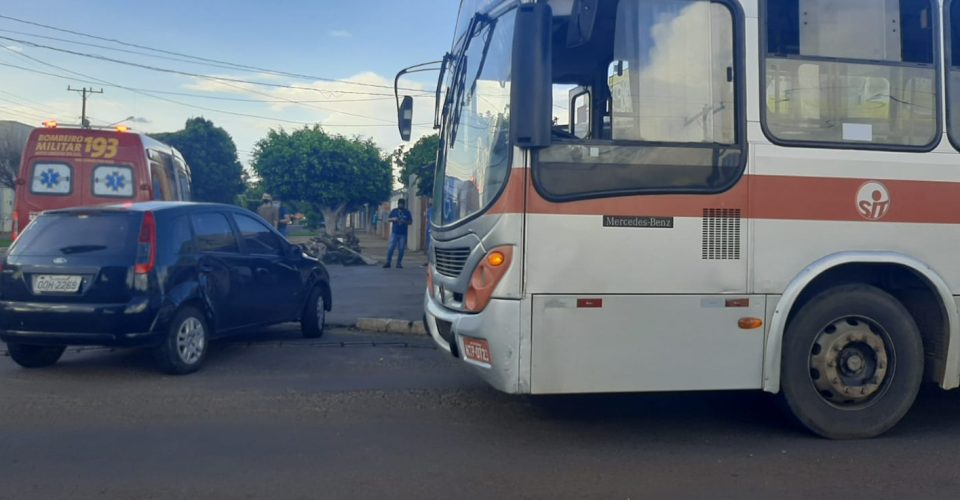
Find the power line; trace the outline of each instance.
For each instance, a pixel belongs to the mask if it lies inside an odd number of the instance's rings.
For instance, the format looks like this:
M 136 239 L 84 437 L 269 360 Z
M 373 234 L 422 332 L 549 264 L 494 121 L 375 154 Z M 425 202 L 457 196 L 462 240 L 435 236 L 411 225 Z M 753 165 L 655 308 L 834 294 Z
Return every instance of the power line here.
M 130 87 L 130 89 L 157 94 L 171 95 L 201 99 L 227 101 L 235 102 L 264 103 L 271 104 L 289 102 L 288 100 L 278 99 L 259 99 L 219 96 L 186 92 L 170 91 L 165 90 Z M 363 98 L 339 99 L 298 100 L 299 103 L 335 103 L 358 102 L 391 101 L 395 99 L 392 95 L 388 97 L 373 97 Z M 8 67 L 52 77 L 61 78 L 82 83 L 95 84 L 104 84 L 87 80 L 80 80 L 13 64 L 0 62 L 0 66 Z M 416 98 L 427 98 L 434 99 L 433 95 L 424 95 L 420 96 L 413 96 Z M 32 102 L 42 104 L 35 101 Z
M 345 80 L 276 70 L 197 56 L 132 43 L 113 38 L 99 36 L 44 24 L 0 14 L 0 18 L 69 34 L 151 51 L 196 60 L 211 65 L 251 72 L 258 72 L 290 77 L 340 83 L 393 90 L 393 86 Z M 422 89 L 402 88 L 400 90 L 415 91 L 422 91 Z M 110 50 L 122 50 L 114 48 L 98 46 Z M 69 43 L 81 43 L 65 41 Z
M 2 97 L 0 97 L 0 101 L 6 102 L 12 104 L 36 111 L 42 113 L 50 113 L 50 111 L 26 104 L 23 102 L 18 102 L 14 100 Z M 0 91 L 0 93 L 13 97 L 21 101 L 25 101 L 23 99 L 13 94 L 7 93 L 9 92 Z
M 301 125 L 318 125 L 326 127 L 371 127 L 396 126 L 392 124 L 333 124 L 318 122 L 308 122 L 236 112 L 185 103 L 180 101 L 159 96 L 132 88 L 61 67 L 19 52 L 11 51 L 16 54 L 31 60 L 37 63 L 88 79 L 84 82 L 114 87 L 156 99 L 176 104 L 182 106 L 212 112 L 237 116 L 262 119 Z M 39 71 L 0 62 L 0 66 L 6 66 L 48 75 L 69 80 L 69 77 Z M 427 124 L 416 124 L 421 127 Z
M 262 82 L 225 77 L 212 76 L 169 68 L 165 68 L 117 59 L 97 54 L 85 53 L 5 36 L 0 36 L 1 40 L 6 40 L 32 47 L 45 49 L 77 56 L 89 58 L 153 71 L 221 82 L 237 83 L 269 87 L 318 92 L 325 92 L 358 95 L 388 95 L 382 93 L 360 92 L 356 91 L 334 90 L 266 82 Z M 418 89 L 418 91 L 426 93 L 426 90 Z M 338 81 L 335 83 L 347 83 Z
M 14 115 L 21 119 L 34 120 L 41 120 L 49 118 L 47 117 L 40 117 L 40 115 L 21 110 L 4 107 L 0 107 L 0 110 L 4 110 L 6 113 Z

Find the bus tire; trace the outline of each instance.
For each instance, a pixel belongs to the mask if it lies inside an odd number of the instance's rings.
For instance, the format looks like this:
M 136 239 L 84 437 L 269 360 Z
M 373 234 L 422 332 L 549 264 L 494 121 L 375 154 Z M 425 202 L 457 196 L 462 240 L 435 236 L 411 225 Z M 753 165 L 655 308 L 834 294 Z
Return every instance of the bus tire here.
M 822 291 L 802 307 L 788 325 L 784 339 L 781 370 L 781 394 L 791 412 L 800 423 L 812 432 L 831 439 L 856 439 L 874 437 L 890 429 L 905 415 L 914 402 L 922 380 L 924 357 L 920 332 L 912 316 L 898 300 L 879 288 L 862 284 L 849 284 Z

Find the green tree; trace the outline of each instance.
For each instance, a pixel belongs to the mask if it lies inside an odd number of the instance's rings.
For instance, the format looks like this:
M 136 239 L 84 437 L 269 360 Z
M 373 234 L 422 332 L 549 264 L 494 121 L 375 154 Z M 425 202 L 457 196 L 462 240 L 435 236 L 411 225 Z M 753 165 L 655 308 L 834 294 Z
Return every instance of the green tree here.
M 191 169 L 192 177 L 192 198 L 197 201 L 228 203 L 235 203 L 238 195 L 244 192 L 246 188 L 243 178 L 243 168 L 238 160 L 236 147 L 231 136 L 222 128 L 215 126 L 212 122 L 201 117 L 187 119 L 184 129 L 176 132 L 153 135 L 155 138 L 173 146 L 181 152 Z
M 428 196 L 432 194 L 439 144 L 439 138 L 437 134 L 420 138 L 409 150 L 404 151 L 402 146 L 393 154 L 393 159 L 401 168 L 399 183 L 406 185 L 411 175 L 415 174 L 418 178 L 417 194 L 421 196 Z
M 318 126 L 288 132 L 272 130 L 254 148 L 252 165 L 266 191 L 288 201 L 297 201 L 308 205 L 323 214 L 327 234 L 333 234 L 337 221 L 347 208 L 369 203 L 379 203 L 388 199 L 391 189 L 391 166 L 379 148 L 370 139 L 350 138 L 339 135 L 329 135 Z

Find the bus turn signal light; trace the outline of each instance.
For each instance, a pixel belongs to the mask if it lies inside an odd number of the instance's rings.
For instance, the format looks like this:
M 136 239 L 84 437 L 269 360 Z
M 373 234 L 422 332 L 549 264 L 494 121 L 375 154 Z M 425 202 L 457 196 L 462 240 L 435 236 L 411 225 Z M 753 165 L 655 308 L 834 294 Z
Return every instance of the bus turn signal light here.
M 127 132 L 129 129 L 130 128 L 124 125 L 120 125 L 116 127 L 115 130 L 120 133 Z
M 738 319 L 738 324 L 739 328 L 744 329 L 756 329 L 762 327 L 763 323 L 762 319 L 758 318 L 750 317 L 746 317 Z
M 55 120 L 48 120 L 43 122 L 42 123 L 45 128 L 56 128 L 58 124 Z
M 512 246 L 503 246 L 494 249 L 478 264 L 471 277 L 467 291 L 464 297 L 464 308 L 470 312 L 478 312 L 483 310 L 488 304 L 493 294 L 494 290 L 508 270 L 512 258 L 513 250 Z
M 488 264 L 494 267 L 499 267 L 504 263 L 506 259 L 504 255 L 501 251 L 493 251 L 488 255 L 486 259 Z

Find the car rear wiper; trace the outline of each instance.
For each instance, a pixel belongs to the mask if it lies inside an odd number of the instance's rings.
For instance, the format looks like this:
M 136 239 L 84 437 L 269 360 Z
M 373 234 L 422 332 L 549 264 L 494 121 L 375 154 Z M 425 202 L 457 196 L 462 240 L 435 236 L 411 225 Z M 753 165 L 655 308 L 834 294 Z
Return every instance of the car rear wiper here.
M 69 254 L 90 252 L 107 249 L 107 246 L 103 245 L 96 245 L 88 244 L 86 245 L 75 245 L 59 248 L 59 251 L 64 254 Z

